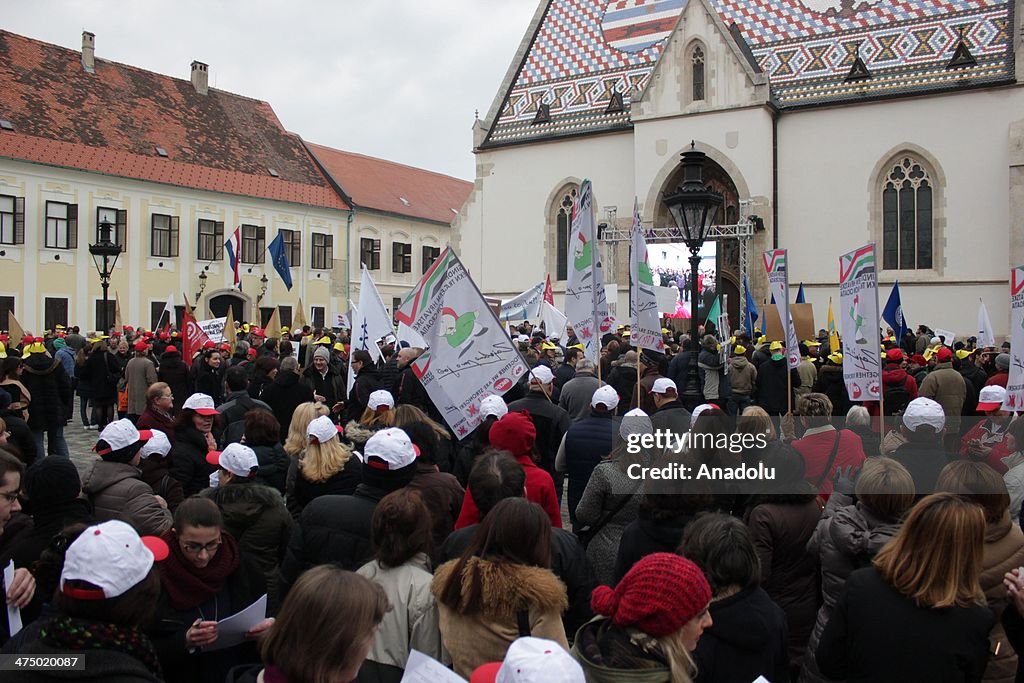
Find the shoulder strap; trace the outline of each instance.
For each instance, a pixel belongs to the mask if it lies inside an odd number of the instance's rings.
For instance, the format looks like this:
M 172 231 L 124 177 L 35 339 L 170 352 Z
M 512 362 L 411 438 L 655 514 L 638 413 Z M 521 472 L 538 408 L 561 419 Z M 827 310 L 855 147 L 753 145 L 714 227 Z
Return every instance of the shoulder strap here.
M 816 488 L 820 488 L 827 477 L 835 461 L 840 443 L 840 430 L 836 430 L 834 443 L 823 472 L 821 476 L 815 485 Z
M 529 622 L 529 614 L 528 610 L 520 610 L 516 613 L 518 633 L 519 637 L 526 637 L 531 636 L 531 628 Z
M 591 537 L 595 535 L 615 517 L 625 506 L 639 490 L 640 484 L 629 493 L 623 495 L 617 504 L 607 513 L 589 530 Z

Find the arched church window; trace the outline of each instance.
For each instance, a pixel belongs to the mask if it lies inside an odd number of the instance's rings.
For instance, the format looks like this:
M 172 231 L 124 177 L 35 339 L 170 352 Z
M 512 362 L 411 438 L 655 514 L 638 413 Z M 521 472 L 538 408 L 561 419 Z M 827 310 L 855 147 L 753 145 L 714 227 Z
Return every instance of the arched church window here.
M 702 46 L 695 46 L 691 54 L 692 70 L 692 101 L 700 101 L 705 99 L 705 55 Z
M 556 220 L 556 279 L 560 281 L 568 280 L 568 245 L 571 234 L 571 224 L 573 207 L 578 196 L 578 188 L 570 187 L 564 193 L 559 201 Z
M 900 155 L 891 166 L 885 167 L 882 188 L 882 222 L 883 268 L 887 270 L 933 269 L 933 244 L 934 238 L 933 217 L 934 183 L 923 162 L 910 155 Z

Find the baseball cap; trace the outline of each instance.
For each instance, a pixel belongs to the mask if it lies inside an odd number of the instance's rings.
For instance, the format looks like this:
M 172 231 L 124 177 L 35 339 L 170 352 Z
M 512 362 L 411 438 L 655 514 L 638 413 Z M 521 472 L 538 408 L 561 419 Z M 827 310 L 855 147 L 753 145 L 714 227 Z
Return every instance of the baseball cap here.
M 974 350 L 960 349 L 955 352 L 956 359 L 963 360 L 968 357 L 972 355 L 975 351 Z
M 169 452 L 171 448 L 171 444 L 168 438 L 164 432 L 159 430 L 150 430 L 150 439 L 145 443 L 140 451 L 140 456 L 144 459 L 152 455 L 156 455 L 160 457 L 166 456 Z
M 947 362 L 951 360 L 953 356 L 952 351 L 948 347 L 942 346 L 936 352 L 936 357 L 939 362 Z
M 313 441 L 320 443 L 324 443 L 337 436 L 341 428 L 333 423 L 333 422 L 327 415 L 321 415 L 310 422 L 306 431 L 307 436 Z
M 414 463 L 419 454 L 419 450 L 411 441 L 407 433 L 399 428 L 392 427 L 377 431 L 367 442 L 362 453 L 362 461 L 369 467 L 381 470 L 394 471 L 408 466 Z
M 978 412 L 987 412 L 1001 409 L 1006 397 L 1006 388 L 996 385 L 992 385 L 983 387 L 980 392 L 977 407 Z
M 585 683 L 586 679 L 581 666 L 563 647 L 554 641 L 530 636 L 517 639 L 509 646 L 503 662 L 495 662 L 480 666 L 473 672 L 469 683 Z
M 141 339 L 134 344 L 134 349 L 141 352 L 148 350 L 148 344 Z
M 499 396 L 493 394 L 484 397 L 481 401 L 480 406 L 480 412 L 483 417 L 492 416 L 499 418 L 499 419 L 508 413 L 507 403 Z
M 518 343 L 528 343 L 532 340 L 531 339 L 530 337 L 526 335 L 520 334 L 514 339 Z
M 149 574 L 154 562 L 164 560 L 169 555 L 169 548 L 162 539 L 152 536 L 140 537 L 131 526 L 121 521 L 113 520 L 88 528 L 67 548 L 60 581 L 61 592 L 72 598 L 82 600 L 101 600 L 114 598 L 122 595 L 145 579 Z M 68 586 L 66 582 L 75 580 L 87 582 L 98 588 L 90 589 Z
M 921 354 L 913 354 L 908 361 L 922 366 L 927 364 L 926 358 Z
M 376 390 L 370 394 L 367 405 L 369 409 L 375 411 L 381 407 L 394 408 L 395 403 L 392 394 L 386 390 Z
M 656 379 L 651 389 L 652 393 L 663 394 L 667 393 L 669 391 L 677 392 L 677 386 L 673 380 L 662 377 L 657 379 Z
M 706 403 L 705 404 L 701 404 L 696 407 L 691 415 L 690 425 L 691 429 L 695 424 L 698 417 L 704 412 L 708 410 L 716 407 L 715 405 Z
M 645 411 L 639 408 L 635 408 L 626 413 L 621 420 L 619 427 L 619 437 L 628 442 L 632 435 L 637 435 L 650 434 L 654 432 L 654 428 L 650 418 Z
M 896 363 L 900 362 L 904 360 L 904 356 L 903 351 L 897 348 L 893 348 L 886 351 L 885 356 L 886 361 Z
M 936 432 L 943 430 L 945 423 L 945 416 L 942 406 L 934 400 L 924 397 L 918 397 L 909 402 L 902 416 L 904 426 L 911 431 L 916 431 L 919 426 L 928 425 L 934 428 Z
M 176 353 L 179 351 L 178 350 L 175 346 L 171 345 L 166 347 L 164 352 L 167 353 Z
M 182 406 L 182 409 L 189 409 L 201 415 L 208 416 L 216 416 L 218 412 L 215 407 L 213 399 L 209 395 L 201 393 L 195 393 L 188 397 Z
M 595 408 L 599 405 L 603 405 L 610 410 L 614 410 L 617 406 L 619 402 L 619 397 L 615 389 L 609 385 L 605 385 L 598 388 L 592 395 L 591 406 Z
M 221 451 L 210 451 L 207 455 L 206 459 L 209 464 L 224 470 L 238 477 L 247 478 L 253 475 L 259 468 L 257 456 L 251 448 L 239 443 L 231 443 Z
M 96 453 L 101 456 L 127 448 L 137 443 L 148 441 L 153 434 L 147 430 L 139 431 L 129 419 L 121 419 L 110 423 L 99 433 Z M 106 448 L 98 448 L 99 442 L 106 442 Z
M 530 383 L 549 384 L 553 382 L 554 376 L 550 369 L 546 366 L 540 365 L 530 371 Z
M 261 328 L 257 327 L 250 328 L 250 333 L 255 337 L 264 338 L 266 335 L 265 331 Z

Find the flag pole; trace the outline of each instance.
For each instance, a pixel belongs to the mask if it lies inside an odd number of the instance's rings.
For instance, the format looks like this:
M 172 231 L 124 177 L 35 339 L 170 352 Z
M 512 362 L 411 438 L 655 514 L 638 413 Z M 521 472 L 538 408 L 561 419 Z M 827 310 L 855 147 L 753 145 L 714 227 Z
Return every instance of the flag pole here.
M 637 373 L 636 397 L 637 401 L 637 408 L 640 408 L 641 394 L 641 379 L 639 371 Z M 643 348 L 638 345 L 638 362 L 640 357 L 643 353 Z M 639 362 L 638 367 L 639 369 Z

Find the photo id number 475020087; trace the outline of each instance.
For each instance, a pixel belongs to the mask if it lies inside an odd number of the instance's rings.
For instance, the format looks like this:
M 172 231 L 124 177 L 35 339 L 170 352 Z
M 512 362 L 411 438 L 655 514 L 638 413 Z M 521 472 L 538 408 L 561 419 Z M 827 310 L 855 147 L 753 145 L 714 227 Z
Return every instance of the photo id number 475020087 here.
M 71 655 L 32 655 L 0 654 L 0 670 L 7 671 L 27 670 L 50 671 L 62 671 L 85 670 L 85 656 L 81 654 Z

